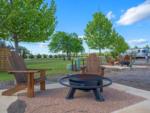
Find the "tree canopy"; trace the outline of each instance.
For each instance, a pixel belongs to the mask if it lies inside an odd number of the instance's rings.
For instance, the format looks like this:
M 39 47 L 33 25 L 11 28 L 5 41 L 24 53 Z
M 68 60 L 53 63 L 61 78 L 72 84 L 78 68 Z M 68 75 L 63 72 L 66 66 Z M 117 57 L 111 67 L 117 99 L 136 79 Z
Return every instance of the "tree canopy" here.
M 18 42 L 22 41 L 23 42 L 38 42 L 48 40 L 49 37 L 51 36 L 55 29 L 56 21 L 55 15 L 56 9 L 55 1 L 53 0 L 51 0 L 51 5 L 46 4 L 44 1 L 45 0 L 0 0 L 0 38 L 5 38 L 5 39 L 9 37 L 11 40 L 15 42 L 16 51 L 18 48 Z
M 99 50 L 107 48 L 110 44 L 111 43 L 111 39 L 112 25 L 110 21 L 100 12 L 96 12 L 93 16 L 93 20 L 88 23 L 85 30 L 85 39 L 88 45 L 91 49 L 99 49 Z
M 96 49 L 100 51 L 101 53 L 101 49 L 109 49 L 113 51 L 114 53 L 118 55 L 119 54 L 126 51 L 129 47 L 127 43 L 125 42 L 124 38 L 120 35 L 113 29 L 112 24 L 110 20 L 108 20 L 106 16 L 100 12 L 96 12 L 93 16 L 93 20 L 88 23 L 85 30 L 85 39 L 88 45 L 91 49 Z
M 120 55 L 118 54 L 125 52 L 128 48 L 129 50 L 129 46 L 128 45 L 122 36 L 118 34 L 115 30 L 113 30 L 111 35 L 113 40 L 111 46 L 110 44 L 110 48 L 115 55 Z
M 67 34 L 69 33 L 63 32 L 56 32 L 51 38 L 51 40 L 49 46 L 50 51 L 57 53 L 58 52 L 62 52 L 66 53 L 66 54 L 69 60 L 70 58 L 70 56 L 72 52 L 77 54 L 78 53 L 83 51 L 84 49 L 82 45 L 82 41 L 79 37 L 78 39 L 78 35 L 75 33 Z
M 84 50 L 82 39 L 78 37 L 79 36 L 75 33 L 73 33 L 69 34 L 69 35 L 71 39 L 71 44 L 72 42 L 71 46 L 72 44 L 71 51 L 71 52 L 77 55 L 79 52 L 83 52 Z

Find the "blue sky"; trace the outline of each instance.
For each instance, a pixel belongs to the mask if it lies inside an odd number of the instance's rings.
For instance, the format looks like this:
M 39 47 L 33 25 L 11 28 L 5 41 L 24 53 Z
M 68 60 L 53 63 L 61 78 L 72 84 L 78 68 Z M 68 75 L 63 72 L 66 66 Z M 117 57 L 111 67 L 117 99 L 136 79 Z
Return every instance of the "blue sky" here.
M 149 44 L 150 36 L 150 0 L 56 0 L 57 10 L 56 15 L 58 23 L 56 27 L 56 31 L 61 31 L 70 32 L 68 33 L 74 32 L 78 34 L 80 36 L 84 36 L 84 30 L 86 26 L 86 25 L 92 18 L 93 13 L 100 11 L 104 13 L 112 22 L 114 27 L 118 32 L 118 33 L 122 35 L 129 44 L 129 45 L 134 46 L 134 45 L 141 46 L 146 45 L 144 44 Z M 26 47 L 30 50 L 35 54 L 39 53 L 43 54 L 44 53 L 48 54 L 49 52 L 47 46 L 47 41 L 46 43 L 42 42 L 43 43 L 21 43 L 21 45 Z M 87 53 L 89 50 L 85 44 L 84 45 Z M 46 0 L 46 2 L 50 3 L 50 0 Z

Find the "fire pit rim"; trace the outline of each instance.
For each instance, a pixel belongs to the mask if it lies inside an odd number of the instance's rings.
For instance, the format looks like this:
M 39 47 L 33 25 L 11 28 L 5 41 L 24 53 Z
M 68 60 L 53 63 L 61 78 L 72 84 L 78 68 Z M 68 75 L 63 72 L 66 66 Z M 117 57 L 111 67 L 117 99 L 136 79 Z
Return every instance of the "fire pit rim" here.
M 86 75 L 80 74 L 70 74 L 66 76 L 61 77 L 59 80 L 58 80 L 60 84 L 66 86 L 66 87 L 75 88 L 84 88 L 82 89 L 91 88 L 89 89 L 95 88 L 99 88 L 106 87 L 112 84 L 112 80 L 110 78 L 99 76 L 95 74 L 84 74 Z M 69 81 L 69 77 L 70 79 L 73 75 L 74 77 L 76 75 L 87 76 L 88 75 L 93 76 L 97 76 L 99 79 L 108 81 L 109 83 L 102 85 L 98 85 L 92 86 L 88 85 L 90 86 L 80 86 L 68 84 L 64 81 L 66 80 Z M 98 80 L 97 79 L 97 81 L 98 81 Z

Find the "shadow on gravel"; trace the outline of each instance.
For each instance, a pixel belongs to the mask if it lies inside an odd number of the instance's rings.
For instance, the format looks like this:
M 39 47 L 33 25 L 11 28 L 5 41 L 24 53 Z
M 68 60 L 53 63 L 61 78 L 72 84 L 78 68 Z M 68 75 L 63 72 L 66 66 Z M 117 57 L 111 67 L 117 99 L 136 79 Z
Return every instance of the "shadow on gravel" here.
M 16 101 L 9 106 L 7 110 L 8 113 L 24 113 L 25 112 L 26 104 L 25 102 L 21 100 L 18 100 Z

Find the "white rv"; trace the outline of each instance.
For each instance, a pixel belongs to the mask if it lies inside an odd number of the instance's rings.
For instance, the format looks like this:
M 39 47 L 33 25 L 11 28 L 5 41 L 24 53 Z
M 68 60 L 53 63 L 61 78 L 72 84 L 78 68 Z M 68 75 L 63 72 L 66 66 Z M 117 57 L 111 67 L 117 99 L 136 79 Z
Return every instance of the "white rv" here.
M 138 49 L 137 52 L 136 57 L 144 57 L 149 54 L 149 50 L 147 49 Z
M 145 58 L 145 57 L 147 54 L 150 58 L 150 51 L 149 50 L 145 48 L 146 49 L 131 49 L 127 50 L 125 54 L 131 54 L 135 56 L 137 58 Z

